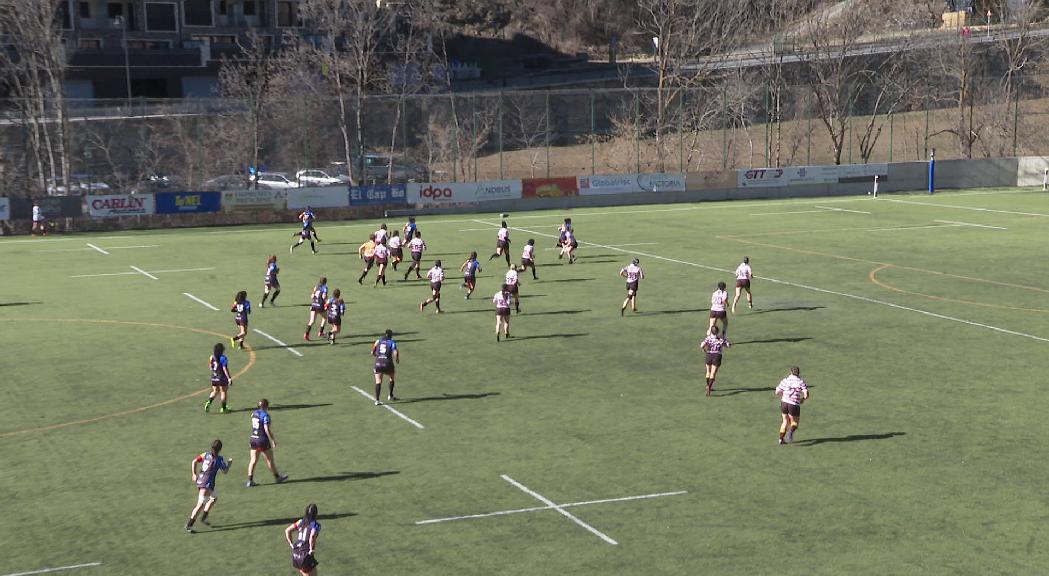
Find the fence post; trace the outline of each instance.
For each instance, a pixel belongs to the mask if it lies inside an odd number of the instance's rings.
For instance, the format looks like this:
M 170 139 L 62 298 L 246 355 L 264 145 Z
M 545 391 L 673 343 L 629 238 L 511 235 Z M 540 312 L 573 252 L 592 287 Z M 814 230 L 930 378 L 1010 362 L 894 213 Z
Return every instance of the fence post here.
M 889 139 L 888 162 L 892 163 L 893 159 L 894 137 L 893 138 L 894 132 L 893 128 L 894 126 L 894 113 L 890 111 L 889 118 Z
M 768 86 L 765 86 L 764 95 L 764 112 L 765 118 L 764 125 L 765 131 L 764 154 L 765 158 L 764 167 L 772 167 L 771 161 L 770 138 L 770 111 L 769 90 Z
M 457 173 L 461 150 L 459 135 L 459 126 L 458 111 L 454 100 L 455 96 L 451 94 L 450 98 L 451 104 L 451 110 L 453 118 L 453 135 L 455 147 L 455 151 L 453 154 L 453 182 L 458 182 L 458 175 Z
M 812 164 L 811 154 L 812 134 L 812 117 L 810 112 L 807 123 L 808 124 L 807 131 L 807 153 L 806 164 L 811 166 Z
M 478 159 L 477 155 L 479 151 L 478 142 L 478 132 L 476 103 L 478 96 L 473 96 L 470 101 L 471 106 L 471 118 L 475 119 L 471 126 L 471 145 L 473 165 L 473 179 L 475 183 L 478 179 Z
M 731 115 L 729 112 L 726 116 L 727 123 L 726 121 L 722 127 L 722 141 L 723 163 L 723 170 L 728 170 L 728 137 L 729 127 L 731 124 Z M 723 81 L 722 86 L 722 105 L 726 111 L 728 111 L 727 100 L 727 86 Z
M 591 174 L 596 175 L 596 125 L 595 102 L 595 95 L 592 89 L 589 94 L 590 106 L 590 132 L 591 154 Z
M 549 178 L 551 173 L 550 168 L 550 95 L 549 91 L 545 91 L 545 110 L 544 117 L 545 127 L 544 134 L 546 154 L 546 177 Z
M 927 100 L 925 103 L 925 119 L 924 142 L 924 148 L 927 152 L 929 149 L 929 132 L 930 112 L 929 103 Z
M 500 180 L 504 179 L 504 151 L 503 116 L 504 92 L 500 89 L 498 100 L 498 122 L 497 126 L 498 132 L 498 145 L 499 167 L 499 178 Z
M 1019 105 L 1019 91 L 1018 88 L 1015 95 L 1014 110 L 1013 141 L 1013 154 L 1014 158 L 1017 154 L 1018 136 L 1018 127 Z
M 640 105 L 639 92 L 636 88 L 634 92 L 635 108 L 635 147 L 636 169 L 636 174 L 641 172 L 640 164 L 641 166 L 640 153 Z
M 685 106 L 687 94 L 687 90 L 682 90 L 679 102 L 679 118 L 678 127 L 679 149 L 679 172 L 685 172 L 684 165 L 684 126 Z
M 848 137 L 849 141 L 848 150 L 848 160 L 849 164 L 853 164 L 853 109 L 850 103 L 849 114 L 847 119 L 848 123 Z

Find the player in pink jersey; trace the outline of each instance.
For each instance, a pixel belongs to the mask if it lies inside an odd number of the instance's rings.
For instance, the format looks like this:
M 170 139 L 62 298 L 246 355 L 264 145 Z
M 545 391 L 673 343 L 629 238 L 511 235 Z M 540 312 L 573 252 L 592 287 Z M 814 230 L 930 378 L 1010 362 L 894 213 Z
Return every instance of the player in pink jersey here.
M 751 290 L 752 270 L 749 264 L 749 257 L 744 257 L 742 262 L 735 270 L 736 281 L 735 286 L 735 296 L 730 309 L 734 315 L 736 306 L 740 298 L 742 290 L 746 290 L 748 308 L 753 308 L 753 303 Z
M 500 256 L 504 256 L 508 267 L 511 267 L 510 260 L 509 245 L 510 247 L 510 238 L 508 226 L 506 222 L 502 220 L 501 226 L 497 233 L 497 237 L 496 252 L 490 255 L 489 261 L 490 261 Z
M 778 444 L 782 445 L 793 441 L 793 436 L 799 425 L 801 404 L 809 398 L 809 392 L 806 382 L 800 378 L 800 368 L 795 366 L 790 368 L 790 373 L 786 378 L 782 379 L 774 391 L 774 395 L 781 397 L 781 416 L 782 420 L 779 432 Z
M 710 332 L 700 344 L 701 349 L 705 352 L 706 396 L 710 397 L 714 386 L 717 374 L 722 362 L 722 352 L 723 348 L 728 347 L 729 343 L 719 335 L 717 326 L 710 327 Z
M 709 320 L 708 333 L 710 333 L 710 329 L 714 327 L 720 318 L 722 325 L 721 332 L 726 339 L 727 333 L 728 321 L 726 308 L 729 296 L 726 290 L 726 283 L 720 280 L 717 285 L 717 289 L 711 294 L 711 304 L 709 316 Z
M 427 276 L 430 282 L 430 286 L 432 294 L 430 298 L 420 303 L 419 308 L 421 313 L 429 303 L 434 303 L 436 309 L 435 313 L 439 314 L 442 312 L 440 308 L 441 287 L 444 277 L 444 273 L 441 260 L 437 259 L 433 267 L 428 271 Z
M 531 267 L 533 279 L 537 281 L 537 277 L 535 263 L 535 239 L 529 239 L 523 250 L 521 260 L 521 266 L 517 269 L 522 274 Z
M 621 269 L 620 276 L 626 279 L 626 283 L 627 297 L 624 301 L 621 307 L 621 315 L 622 317 L 628 304 L 631 306 L 633 312 L 637 313 L 636 300 L 637 291 L 639 286 L 639 281 L 645 277 L 643 270 L 639 265 L 639 259 L 635 258 L 629 265 Z
M 393 230 L 388 241 L 388 246 L 390 250 L 390 255 L 392 267 L 394 271 L 397 271 L 397 266 L 403 259 L 403 243 L 398 230 Z
M 380 280 L 385 287 L 386 284 L 385 273 L 390 255 L 390 251 L 386 244 L 386 238 L 384 238 L 381 241 L 377 241 L 374 252 L 375 261 L 377 265 L 377 276 L 373 286 L 378 286 Z
M 512 296 L 516 313 L 520 313 L 519 281 L 517 269 L 512 268 L 505 273 L 504 284 Z
M 510 314 L 511 294 L 507 285 L 503 284 L 498 292 L 493 296 L 493 302 L 496 307 L 496 340 L 500 342 L 500 329 L 503 329 L 506 338 L 510 339 Z

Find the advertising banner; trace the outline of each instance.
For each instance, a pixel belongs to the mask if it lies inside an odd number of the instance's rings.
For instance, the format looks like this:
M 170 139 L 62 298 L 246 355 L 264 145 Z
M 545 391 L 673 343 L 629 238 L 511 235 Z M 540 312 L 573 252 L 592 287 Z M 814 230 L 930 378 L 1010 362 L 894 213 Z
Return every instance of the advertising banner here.
M 89 196 L 85 197 L 89 215 L 93 217 L 107 217 L 154 214 L 155 208 L 154 194 L 124 194 L 122 195 L 111 195 Z
M 526 179 L 522 181 L 522 196 L 525 198 L 552 198 L 561 197 L 578 196 L 579 192 L 578 179 L 574 177 L 564 177 L 560 178 L 544 178 Z
M 857 164 L 843 165 L 839 166 L 839 182 L 872 180 L 875 175 L 884 178 L 888 175 L 888 164 L 882 163 L 880 164 Z
M 737 185 L 742 188 L 755 187 L 782 187 L 803 184 L 817 184 L 836 183 L 838 179 L 838 166 L 791 166 L 793 167 L 741 169 L 737 171 Z
M 160 214 L 189 213 L 219 212 L 221 208 L 221 192 L 162 192 L 155 195 L 155 213 Z
M 281 209 L 285 208 L 287 191 L 276 189 L 258 189 L 254 190 L 227 190 L 222 192 L 221 202 L 223 211 L 269 209 Z
M 406 188 L 404 184 L 396 184 L 390 185 L 380 184 L 378 185 L 371 185 L 351 187 L 349 193 L 349 203 L 352 206 L 369 205 L 381 205 L 406 204 Z
M 9 198 L 4 197 L 0 197 L 0 221 L 5 221 L 10 220 L 10 202 Z
M 619 194 L 628 193 L 671 191 L 686 191 L 686 178 L 685 174 L 663 173 L 645 173 L 641 174 L 578 176 L 579 195 Z
M 302 210 L 308 206 L 312 208 L 344 208 L 349 206 L 349 192 L 346 187 L 339 186 L 335 187 L 310 187 L 287 190 L 287 209 Z
M 498 181 L 486 181 L 467 183 L 407 183 L 407 201 L 411 204 L 440 204 L 471 203 L 498 200 L 520 199 L 522 195 L 521 180 L 502 180 Z

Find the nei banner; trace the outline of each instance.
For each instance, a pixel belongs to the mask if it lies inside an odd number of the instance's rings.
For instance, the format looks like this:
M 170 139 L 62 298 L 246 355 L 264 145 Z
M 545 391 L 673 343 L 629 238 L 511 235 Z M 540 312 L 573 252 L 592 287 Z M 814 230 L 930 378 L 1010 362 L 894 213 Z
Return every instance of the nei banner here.
M 217 212 L 221 210 L 221 192 L 163 192 L 155 194 L 155 210 L 157 214 L 188 213 Z
M 110 195 L 86 196 L 86 202 L 89 215 L 93 217 L 107 217 L 148 215 L 155 213 L 155 199 L 153 194 L 123 194 L 121 195 Z

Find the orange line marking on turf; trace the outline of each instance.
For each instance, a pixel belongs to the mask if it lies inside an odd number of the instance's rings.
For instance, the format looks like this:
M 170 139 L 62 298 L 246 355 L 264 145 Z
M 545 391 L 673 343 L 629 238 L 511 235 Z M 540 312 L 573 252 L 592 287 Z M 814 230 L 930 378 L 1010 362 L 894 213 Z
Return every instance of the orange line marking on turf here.
M 873 269 L 868 276 L 870 281 L 876 285 L 894 292 L 922 297 L 933 300 L 985 307 L 1011 310 L 1041 312 L 1049 312 L 1047 309 L 1029 308 L 1017 307 L 950 298 L 933 295 L 900 289 L 877 278 L 877 274 L 886 269 L 895 267 L 892 265 L 886 264 Z
M 174 398 L 145 406 L 91 418 L 34 428 L 30 428 L 0 433 L 0 439 L 25 434 L 55 430 L 73 426 L 88 424 L 144 412 L 204 394 L 210 390 L 210 387 Z M 79 323 L 113 324 L 154 327 L 191 331 L 202 334 L 211 335 L 226 339 L 226 335 L 206 330 L 169 324 L 93 319 L 49 319 L 27 318 L 0 318 L 0 321 L 36 321 Z M 256 354 L 249 344 L 245 347 L 249 354 L 249 362 L 234 375 L 234 379 L 239 378 L 254 366 L 256 359 Z
M 1049 294 L 1049 289 L 1033 286 L 1022 285 L 976 277 L 955 274 L 939 271 L 884 262 L 835 254 L 749 240 L 730 235 L 718 235 L 718 239 L 728 240 L 746 244 L 788 251 L 805 254 L 821 256 L 836 259 L 887 267 L 893 267 L 906 270 L 994 285 L 1034 291 Z M 1016 308 L 1020 310 L 1026 309 Z

